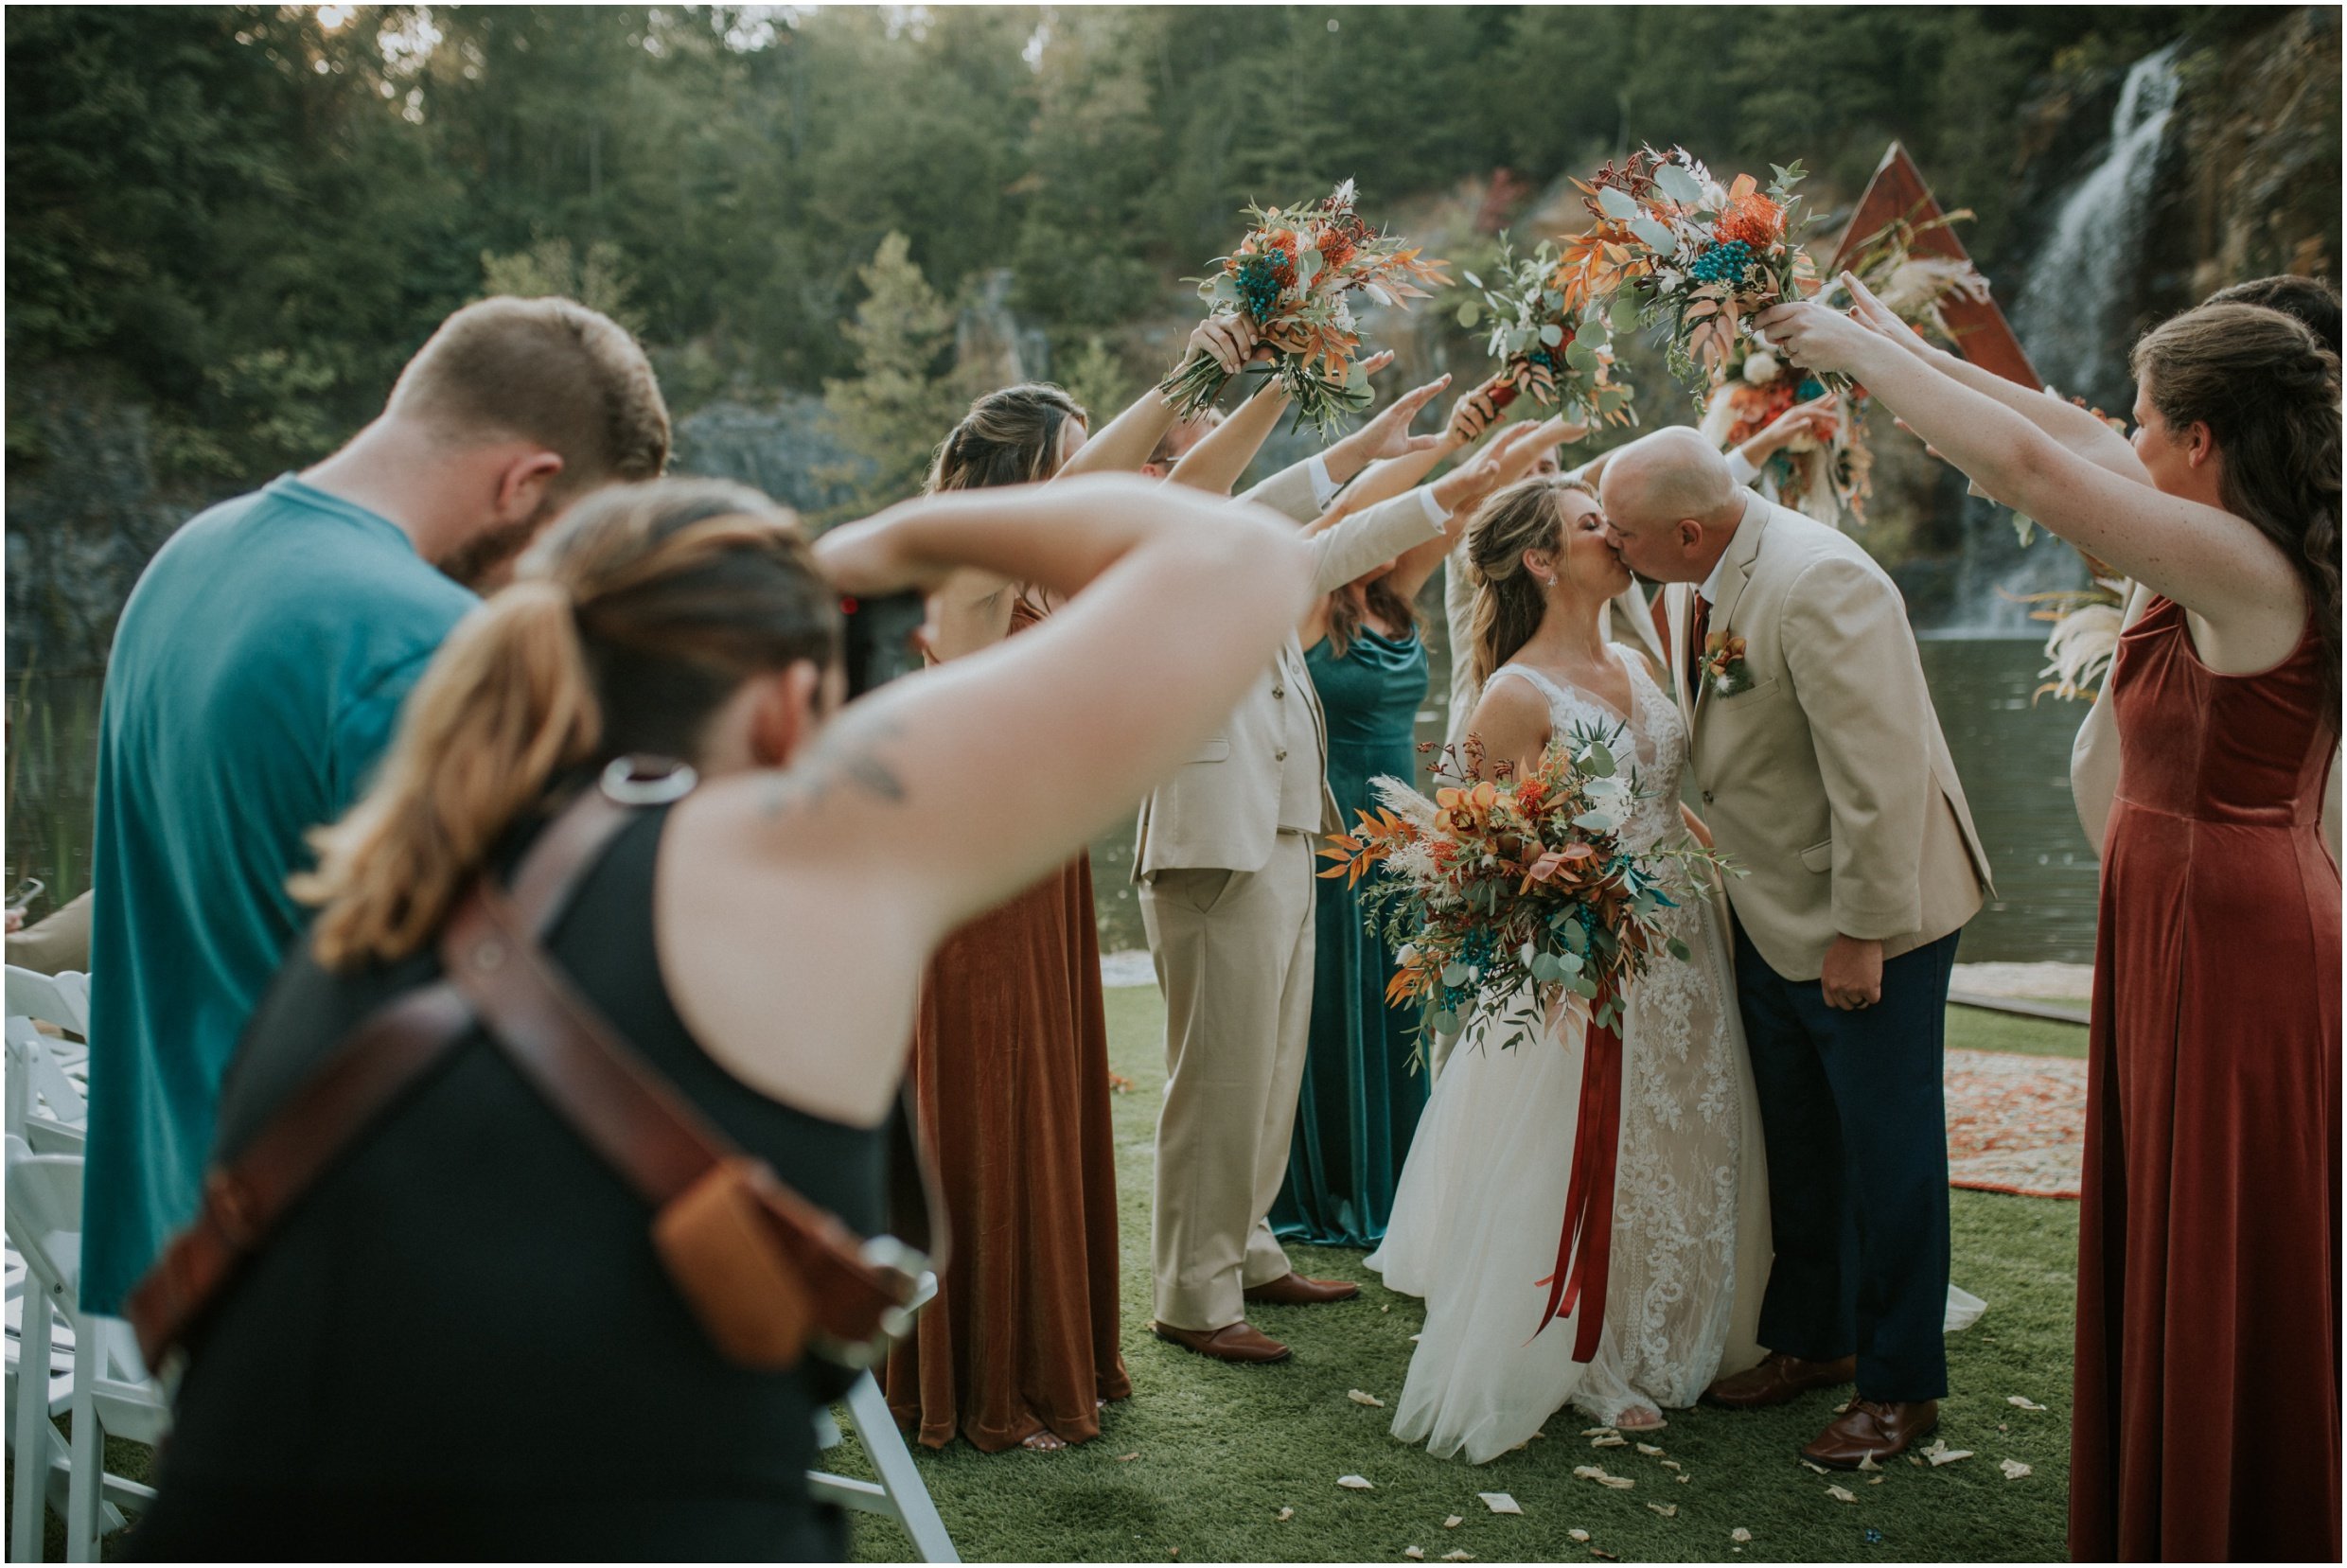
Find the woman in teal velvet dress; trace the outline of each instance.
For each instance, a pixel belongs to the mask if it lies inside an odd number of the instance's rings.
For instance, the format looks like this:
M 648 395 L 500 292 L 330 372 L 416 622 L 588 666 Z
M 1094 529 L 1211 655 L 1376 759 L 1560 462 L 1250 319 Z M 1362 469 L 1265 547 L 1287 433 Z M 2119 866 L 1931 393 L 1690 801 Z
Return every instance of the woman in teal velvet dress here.
M 1368 1248 L 1382 1241 L 1405 1154 L 1429 1091 L 1428 1075 L 1413 1059 L 1416 1009 L 1388 1007 L 1384 996 L 1395 964 L 1388 945 L 1363 926 L 1357 890 L 1342 878 L 1316 883 L 1315 990 L 1308 1048 L 1285 1185 L 1268 1218 L 1280 1239 Z M 1412 602 L 1443 555 L 1443 538 L 1331 595 L 1314 625 L 1306 626 L 1307 661 L 1327 722 L 1327 781 L 1346 824 L 1372 803 L 1370 781 L 1382 774 L 1417 782 L 1414 723 L 1429 685 L 1429 661 Z

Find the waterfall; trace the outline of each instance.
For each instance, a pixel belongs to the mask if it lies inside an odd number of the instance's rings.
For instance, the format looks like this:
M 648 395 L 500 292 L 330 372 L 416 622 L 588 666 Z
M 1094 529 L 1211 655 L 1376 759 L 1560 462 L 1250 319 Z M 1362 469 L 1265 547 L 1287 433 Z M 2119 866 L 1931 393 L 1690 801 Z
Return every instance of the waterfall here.
M 2179 45 L 2174 44 L 2134 63 L 2126 76 L 2111 124 L 2107 153 L 2064 200 L 2044 247 L 2028 273 L 2015 327 L 2043 379 L 2066 396 L 2080 396 L 2120 414 L 2132 384 L 2125 361 L 2129 344 L 2123 342 L 2135 275 L 2123 262 L 2141 243 L 2161 151 L 2179 86 L 2174 62 Z
M 2127 414 L 2133 387 L 2126 364 L 2139 270 L 2137 262 L 2166 132 L 2179 93 L 2176 59 L 2180 45 L 2173 44 L 2135 62 L 2125 79 L 2102 158 L 2064 195 L 2042 248 L 2026 273 L 2014 321 L 2016 332 L 2047 385 L 2116 414 Z M 2025 550 L 2019 545 L 2006 511 L 1976 499 L 1967 502 L 1956 601 L 1963 634 L 1982 636 L 2031 634 L 2027 611 L 1997 592 L 2022 594 L 2086 586 L 2085 568 L 2073 550 L 2043 537 Z

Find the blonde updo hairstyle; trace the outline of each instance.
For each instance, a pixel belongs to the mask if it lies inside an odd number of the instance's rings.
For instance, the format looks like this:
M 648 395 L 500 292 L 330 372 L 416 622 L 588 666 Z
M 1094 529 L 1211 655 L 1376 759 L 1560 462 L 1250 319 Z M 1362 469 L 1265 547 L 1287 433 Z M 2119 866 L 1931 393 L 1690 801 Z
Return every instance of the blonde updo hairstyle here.
M 1467 523 L 1468 569 L 1474 590 L 1471 625 L 1471 667 L 1477 691 L 1536 633 L 1546 610 L 1543 587 L 1525 566 L 1523 556 L 1529 550 L 1545 550 L 1556 555 L 1561 571 L 1568 570 L 1562 535 L 1565 517 L 1562 495 L 1570 490 L 1596 499 L 1596 488 L 1578 477 L 1554 473 L 1528 478 L 1494 493 Z

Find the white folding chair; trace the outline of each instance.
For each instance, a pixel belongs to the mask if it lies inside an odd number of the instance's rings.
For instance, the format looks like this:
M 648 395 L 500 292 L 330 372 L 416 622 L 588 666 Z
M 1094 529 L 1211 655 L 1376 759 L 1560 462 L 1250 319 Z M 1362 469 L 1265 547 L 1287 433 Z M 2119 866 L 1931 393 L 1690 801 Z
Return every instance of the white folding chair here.
M 6 1224 L 8 1238 L 25 1264 L 21 1360 L 26 1366 L 42 1365 L 50 1356 L 53 1325 L 61 1321 L 73 1333 L 72 1433 L 65 1515 L 67 1561 L 96 1561 L 101 1534 L 121 1524 L 123 1506 L 139 1511 L 153 1501 L 152 1489 L 103 1471 L 104 1437 L 113 1435 L 153 1445 L 165 1436 L 170 1423 L 167 1397 L 144 1367 L 127 1323 L 79 1310 L 82 1161 L 77 1156 L 35 1154 L 24 1139 L 6 1138 Z M 34 1378 L 19 1376 L 14 1411 L 16 1466 L 11 1559 L 26 1562 L 41 1559 L 49 1475 L 62 1439 L 54 1427 L 45 1388 Z
M 6 970 L 8 1077 L 6 1087 L 6 1132 L 23 1137 L 39 1153 L 78 1154 L 82 1149 L 86 1120 L 88 979 L 86 974 L 69 973 L 53 977 L 9 965 Z M 42 1030 L 43 1023 L 79 1038 L 68 1039 Z
M 859 1374 L 844 1399 L 849 1417 L 880 1478 L 876 1484 L 821 1471 L 809 1471 L 812 1494 L 819 1500 L 897 1521 L 911 1538 L 920 1560 L 931 1563 L 960 1563 L 960 1558 L 923 1481 L 874 1373 Z M 818 1445 L 826 1450 L 838 1446 L 844 1438 L 828 1410 L 816 1413 Z M 934 1274 L 925 1274 L 909 1310 L 917 1314 L 936 1295 L 937 1283 Z

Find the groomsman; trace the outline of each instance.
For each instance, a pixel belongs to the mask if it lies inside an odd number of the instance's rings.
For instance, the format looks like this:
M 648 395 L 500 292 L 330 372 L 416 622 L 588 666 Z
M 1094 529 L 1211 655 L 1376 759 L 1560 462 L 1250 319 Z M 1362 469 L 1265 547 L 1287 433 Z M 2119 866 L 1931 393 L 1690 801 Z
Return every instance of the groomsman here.
M 1353 1297 L 1358 1286 L 1297 1275 L 1264 1220 L 1284 1176 L 1307 1043 L 1314 972 L 1315 850 L 1319 836 L 1343 828 L 1325 783 L 1326 726 L 1298 639 L 1294 636 L 1213 739 L 1142 804 L 1134 873 L 1157 978 L 1167 1002 L 1168 1081 L 1156 1133 L 1153 1259 L 1156 1334 L 1225 1362 L 1284 1361 L 1290 1349 L 1244 1321 L 1247 1303 L 1307 1305 Z M 1310 537 L 1316 592 L 1327 593 L 1444 531 L 1533 458 L 1527 441 L 1506 442 L 1441 480 L 1350 516 Z M 1246 497 L 1306 523 L 1316 519 L 1340 486 L 1369 461 L 1414 449 L 1408 423 L 1446 381 L 1411 392 L 1348 441 L 1265 482 Z
M 1667 585 L 1665 624 L 1676 690 L 1690 729 L 1689 784 L 1718 844 L 1747 874 L 1730 879 L 1738 991 L 1766 1136 L 1775 1256 L 1757 1336 L 1772 1351 L 1756 1368 L 1717 1382 L 1706 1398 L 1736 1409 L 1769 1405 L 1856 1379 L 1856 1399 L 1801 1452 L 1815 1464 L 1844 1469 L 1904 1451 L 1934 1431 L 1947 1383 L 1943 1327 L 1949 1269 L 1948 1177 L 1942 1093 L 1944 1007 L 1959 930 L 1981 906 L 1988 868 L 1925 684 L 1917 649 L 1897 587 L 1864 551 L 1836 531 L 1736 487 L 1724 458 L 1692 429 L 1662 430 L 1614 454 L 1600 484 L 1615 545 L 1632 571 Z
M 138 580 L 119 621 L 105 678 L 97 755 L 90 965 L 93 1039 L 79 1301 L 85 1311 L 113 1315 L 173 1231 L 195 1216 L 223 1076 L 239 1035 L 306 917 L 285 889 L 288 875 L 310 863 L 304 834 L 341 816 L 359 795 L 390 736 L 401 702 L 452 626 L 510 573 L 515 557 L 569 504 L 604 484 L 657 477 L 668 454 L 669 420 L 650 362 L 625 328 L 570 300 L 493 297 L 448 317 L 401 373 L 381 414 L 330 457 L 194 517 L 165 544 Z

